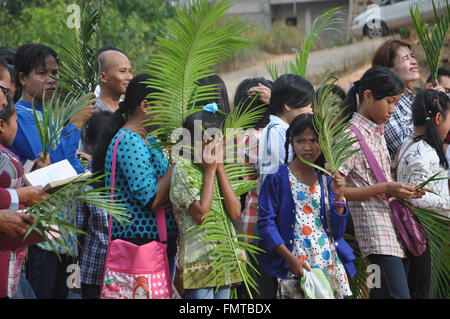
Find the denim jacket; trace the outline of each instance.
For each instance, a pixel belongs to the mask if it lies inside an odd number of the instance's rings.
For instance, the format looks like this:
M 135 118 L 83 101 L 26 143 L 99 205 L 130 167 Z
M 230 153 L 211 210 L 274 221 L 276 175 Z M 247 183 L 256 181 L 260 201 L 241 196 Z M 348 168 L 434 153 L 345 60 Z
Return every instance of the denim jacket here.
M 268 175 L 261 188 L 259 199 L 258 222 L 257 226 L 260 238 L 258 246 L 266 252 L 259 255 L 259 262 L 262 269 L 275 277 L 285 279 L 289 269 L 289 265 L 274 249 L 281 244 L 285 244 L 288 249 L 292 252 L 294 239 L 295 219 L 296 208 L 291 189 L 288 172 L 287 165 L 281 165 L 276 173 Z M 353 264 L 355 257 L 352 249 L 342 237 L 345 231 L 348 212 L 346 207 L 343 215 L 339 214 L 332 203 L 334 199 L 334 194 L 331 188 L 331 179 L 327 176 L 328 198 L 330 205 L 330 224 L 335 244 L 337 254 L 351 277 L 357 272 Z M 321 205 L 320 216 L 324 229 L 328 230 L 327 218 L 325 213 L 324 190 L 322 183 L 322 174 L 317 170 L 320 187 L 321 185 Z

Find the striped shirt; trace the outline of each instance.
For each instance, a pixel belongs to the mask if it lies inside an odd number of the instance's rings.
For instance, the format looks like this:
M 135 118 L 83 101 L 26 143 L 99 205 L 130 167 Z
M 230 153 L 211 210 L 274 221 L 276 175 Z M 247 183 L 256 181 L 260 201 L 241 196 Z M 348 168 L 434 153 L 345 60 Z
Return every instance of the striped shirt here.
M 348 205 L 353 221 L 355 230 L 355 234 L 358 244 L 363 256 L 365 257 L 371 254 L 379 254 L 395 256 L 401 258 L 405 257 L 405 253 L 397 232 L 394 227 L 392 219 L 391 211 L 387 197 L 383 194 L 372 197 L 362 201 L 350 201 Z M 385 130 L 384 124 L 378 125 L 358 113 L 354 113 L 352 119 L 352 123 L 358 128 L 381 167 L 388 182 L 392 181 L 390 170 L 390 160 L 386 142 L 383 135 Z M 355 188 L 379 184 L 361 148 L 341 166 L 340 172 L 346 176 L 346 185 Z M 359 143 L 355 143 L 352 148 L 356 149 L 360 148 Z M 350 137 L 356 137 L 352 131 Z
M 386 128 L 385 137 L 391 160 L 394 159 L 397 152 L 402 145 L 404 140 L 412 134 L 414 130 L 414 126 L 412 120 L 412 113 L 411 106 L 415 96 L 410 90 L 406 90 L 405 94 L 402 94 L 396 106 L 396 110 L 389 121 L 386 124 Z

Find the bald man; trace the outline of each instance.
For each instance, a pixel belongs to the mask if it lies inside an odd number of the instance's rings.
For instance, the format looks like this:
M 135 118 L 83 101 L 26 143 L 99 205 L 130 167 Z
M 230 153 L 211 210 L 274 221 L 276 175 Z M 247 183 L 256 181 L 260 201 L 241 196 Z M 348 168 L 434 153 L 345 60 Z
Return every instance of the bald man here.
M 128 85 L 132 78 L 132 68 L 128 58 L 124 53 L 116 49 L 109 49 L 102 52 L 98 55 L 99 67 L 100 93 L 97 102 L 96 111 L 104 110 L 113 112 L 118 109 L 120 98 L 125 92 Z
M 114 112 L 118 109 L 121 96 L 125 93 L 127 87 L 132 78 L 132 68 L 128 58 L 121 50 L 111 46 L 100 48 L 98 58 L 98 69 L 100 84 L 99 82 L 100 91 L 95 104 L 95 112 L 104 111 Z M 82 137 L 79 144 L 77 156 L 90 160 L 91 158 L 91 153 L 84 141 L 84 134 L 85 128 L 82 129 Z

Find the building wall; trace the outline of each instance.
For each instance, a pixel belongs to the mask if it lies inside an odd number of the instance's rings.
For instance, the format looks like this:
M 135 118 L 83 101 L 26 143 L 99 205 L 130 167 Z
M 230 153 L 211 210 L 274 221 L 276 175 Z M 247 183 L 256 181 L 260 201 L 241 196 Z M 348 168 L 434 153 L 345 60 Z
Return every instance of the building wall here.
M 234 4 L 227 12 L 228 14 L 233 15 L 238 15 L 242 19 L 247 20 L 254 24 L 260 25 L 261 26 L 268 31 L 271 27 L 271 15 L 270 11 L 269 0 L 234 0 Z
M 284 23 L 288 17 L 297 17 L 297 28 L 298 28 L 305 32 L 309 31 L 315 18 L 316 18 L 328 10 L 337 7 L 341 7 L 341 14 L 339 17 L 343 19 L 343 22 L 335 26 L 340 32 L 332 31 L 326 31 L 321 35 L 321 39 L 325 41 L 334 41 L 335 37 L 342 39 L 342 40 L 346 38 L 348 33 L 348 24 L 349 0 L 307 1 L 297 1 L 295 8 L 293 3 L 284 3 L 280 4 L 283 0 L 271 1 L 272 24 L 277 21 Z

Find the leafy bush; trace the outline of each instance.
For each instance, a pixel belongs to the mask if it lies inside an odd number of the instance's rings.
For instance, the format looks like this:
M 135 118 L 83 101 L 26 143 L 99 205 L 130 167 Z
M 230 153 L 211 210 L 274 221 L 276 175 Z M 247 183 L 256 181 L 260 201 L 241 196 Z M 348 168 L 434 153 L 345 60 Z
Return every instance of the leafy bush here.
M 100 45 L 113 45 L 123 50 L 129 57 L 134 69 L 134 73 L 140 73 L 144 70 L 151 52 L 151 45 L 158 33 L 164 27 L 166 19 L 173 16 L 175 8 L 165 0 L 153 0 L 149 2 L 145 0 L 134 0 L 131 5 L 129 1 L 121 0 L 103 1 L 100 40 Z M 67 7 L 73 1 L 61 0 L 35 1 L 30 0 L 24 1 L 6 1 L 0 2 L 3 7 L 0 11 L 0 44 L 15 49 L 26 43 L 41 43 L 53 47 L 58 53 L 59 34 L 65 26 L 63 20 Z

